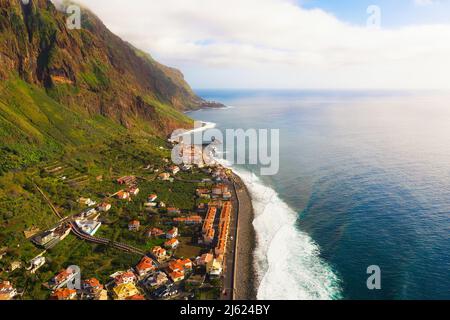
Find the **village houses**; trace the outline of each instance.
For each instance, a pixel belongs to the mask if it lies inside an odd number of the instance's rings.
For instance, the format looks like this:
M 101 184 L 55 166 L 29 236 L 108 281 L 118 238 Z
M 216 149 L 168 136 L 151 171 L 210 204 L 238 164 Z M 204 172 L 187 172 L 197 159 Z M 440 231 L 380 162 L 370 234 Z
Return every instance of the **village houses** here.
M 166 239 L 173 239 L 179 236 L 178 229 L 179 228 L 175 227 L 173 228 L 166 233 Z
M 51 279 L 48 283 L 49 288 L 50 288 L 54 290 L 61 288 L 71 281 L 78 275 L 78 271 L 75 270 L 70 268 L 61 271 Z
M 156 238 L 157 237 L 163 236 L 165 234 L 164 231 L 158 228 L 151 228 L 146 231 L 146 236 L 150 238 L 152 237 Z
M 169 249 L 176 249 L 178 247 L 179 243 L 178 239 L 171 239 L 167 241 L 164 244 L 165 247 Z
M 111 208 L 112 207 L 111 204 L 104 202 L 100 204 L 97 208 L 98 211 L 103 212 L 108 212 Z
M 139 231 L 140 227 L 140 222 L 137 220 L 133 220 L 129 222 L 128 227 L 129 231 Z
M 13 287 L 9 281 L 2 281 L 0 284 L 0 300 L 12 300 L 17 294 L 17 290 Z
M 54 290 L 50 297 L 50 300 L 75 300 L 77 297 L 77 292 L 75 289 L 63 288 L 59 288 L 55 290 Z
M 153 260 L 150 258 L 146 256 L 144 256 L 141 260 L 136 266 L 135 268 L 136 272 L 140 278 L 144 277 L 145 276 L 149 273 L 156 270 L 158 268 L 157 267 Z
M 152 250 L 153 255 L 160 261 L 164 260 L 167 256 L 167 251 L 163 248 L 159 246 L 155 246 Z

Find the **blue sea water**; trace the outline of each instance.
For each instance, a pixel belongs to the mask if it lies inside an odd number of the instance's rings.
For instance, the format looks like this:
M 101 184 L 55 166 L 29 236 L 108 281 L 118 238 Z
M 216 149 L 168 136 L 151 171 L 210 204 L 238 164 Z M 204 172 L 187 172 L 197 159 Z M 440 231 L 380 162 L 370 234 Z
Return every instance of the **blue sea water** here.
M 190 113 L 192 118 L 215 123 L 219 129 L 234 128 L 272 128 L 280 130 L 280 172 L 273 176 L 260 176 L 257 166 L 234 166 L 249 186 L 255 206 L 255 228 L 258 242 L 255 254 L 255 265 L 258 277 L 257 288 L 259 299 L 450 299 L 450 95 L 440 92 L 408 92 L 266 91 L 199 90 L 198 94 L 206 99 L 219 101 L 230 107 L 225 109 L 203 110 Z M 367 268 L 375 264 L 381 268 L 381 290 L 368 290 L 366 283 L 368 277 Z

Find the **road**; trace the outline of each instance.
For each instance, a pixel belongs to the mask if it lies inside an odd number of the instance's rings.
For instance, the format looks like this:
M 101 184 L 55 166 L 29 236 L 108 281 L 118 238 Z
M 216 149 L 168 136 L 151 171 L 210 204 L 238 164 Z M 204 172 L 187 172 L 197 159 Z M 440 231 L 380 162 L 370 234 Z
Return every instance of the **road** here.
M 82 232 L 79 228 L 76 223 L 72 221 L 69 217 L 63 218 L 56 208 L 54 206 L 50 200 L 40 188 L 35 184 L 35 186 L 57 217 L 62 221 L 66 220 L 70 221 L 72 233 L 80 239 L 97 244 L 108 245 L 115 248 L 128 253 L 144 256 L 145 252 L 142 250 L 123 243 L 114 242 L 108 239 L 99 238 L 88 235 Z M 154 260 L 157 265 L 159 264 L 155 257 L 149 256 Z

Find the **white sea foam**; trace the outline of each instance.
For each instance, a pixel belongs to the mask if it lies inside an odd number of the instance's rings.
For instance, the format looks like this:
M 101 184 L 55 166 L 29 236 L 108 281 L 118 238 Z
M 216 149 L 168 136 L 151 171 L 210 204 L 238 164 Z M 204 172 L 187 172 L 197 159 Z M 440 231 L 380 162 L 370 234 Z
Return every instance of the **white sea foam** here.
M 230 168 L 239 175 L 250 191 L 255 214 L 254 224 L 257 240 L 257 245 L 254 254 L 254 261 L 257 274 L 257 299 L 262 300 L 323 300 L 338 299 L 342 297 L 339 278 L 321 257 L 319 247 L 309 235 L 301 231 L 296 227 L 297 213 L 285 203 L 273 189 L 267 186 L 254 174 L 244 169 L 233 166 L 229 160 L 219 157 L 215 159 L 224 166 Z
M 202 126 L 200 127 L 189 130 L 186 130 L 181 133 L 176 135 L 172 135 L 171 139 L 176 139 L 180 137 L 189 135 L 191 134 L 200 132 L 215 128 L 217 124 L 212 122 L 207 122 L 203 121 L 201 122 Z
M 258 282 L 257 298 L 261 300 L 271 299 L 280 300 L 306 300 L 315 299 L 324 300 L 340 298 L 341 291 L 339 285 L 339 280 L 328 265 L 319 256 L 319 248 L 307 234 L 302 232 L 295 226 L 297 214 L 286 203 L 282 201 L 274 190 L 264 185 L 258 177 L 248 171 L 233 168 L 235 172 L 241 177 L 251 193 L 255 214 L 254 226 L 257 238 L 257 247 L 254 253 Z

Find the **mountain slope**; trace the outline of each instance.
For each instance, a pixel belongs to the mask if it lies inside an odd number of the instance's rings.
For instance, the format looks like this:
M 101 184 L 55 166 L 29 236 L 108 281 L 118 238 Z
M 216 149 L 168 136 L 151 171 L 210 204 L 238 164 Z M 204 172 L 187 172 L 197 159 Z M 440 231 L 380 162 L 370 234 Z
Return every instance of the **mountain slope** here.
M 85 9 L 82 10 L 82 28 L 78 30 L 69 30 L 66 25 L 66 16 L 57 10 L 50 0 L 30 0 L 30 5 L 23 5 L 20 0 L 0 0 L 0 78 L 6 79 L 16 72 L 23 80 L 44 88 L 50 96 L 59 102 L 74 109 L 92 114 L 102 114 L 128 127 L 133 126 L 132 118 L 136 116 L 149 121 L 155 120 L 156 102 L 162 103 L 179 110 L 185 110 L 199 108 L 209 104 L 195 95 L 183 78 L 182 74 L 177 70 L 163 66 L 111 33 L 95 15 Z
M 71 148 L 110 139 L 118 139 L 120 134 L 150 135 L 164 137 L 176 128 L 192 126 L 192 120 L 181 111 L 219 105 L 207 102 L 196 96 L 184 79 L 180 71 L 160 64 L 149 55 L 139 50 L 110 32 L 96 16 L 86 9 L 82 9 L 82 28 L 78 30 L 69 30 L 66 25 L 66 16 L 55 8 L 50 0 L 30 0 L 28 5 L 23 5 L 22 0 L 0 0 L 0 173 L 30 165 Z

